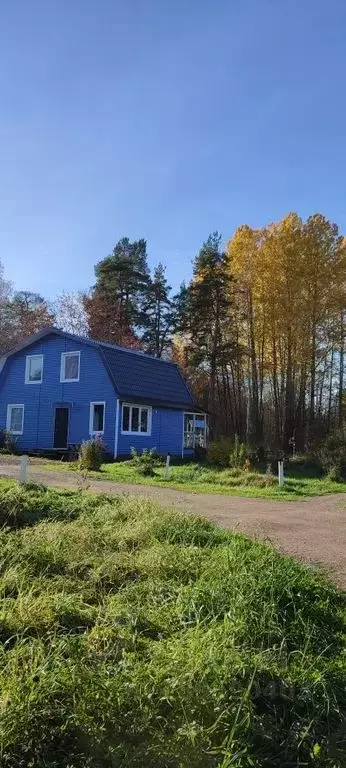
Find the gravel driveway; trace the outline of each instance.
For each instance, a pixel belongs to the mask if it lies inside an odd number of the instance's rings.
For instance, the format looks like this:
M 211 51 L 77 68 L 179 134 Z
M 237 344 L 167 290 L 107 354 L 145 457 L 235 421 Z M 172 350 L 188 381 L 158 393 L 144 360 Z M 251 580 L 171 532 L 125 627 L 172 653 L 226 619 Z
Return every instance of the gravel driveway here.
M 94 492 L 103 492 L 116 494 L 129 493 L 150 498 L 165 506 L 175 507 L 181 510 L 202 515 L 224 527 L 245 532 L 252 536 L 269 542 L 281 551 L 292 555 L 299 560 L 320 567 L 327 571 L 340 587 L 346 588 L 346 494 L 330 495 L 297 502 L 289 502 L 229 496 L 216 494 L 199 494 L 172 489 L 137 485 L 131 485 L 107 481 L 89 480 L 88 489 Z M 32 481 L 55 487 L 77 489 L 82 487 L 80 476 L 69 471 L 54 472 L 32 464 L 28 476 Z M 11 462 L 0 462 L 0 476 L 18 477 L 18 459 L 15 464 Z

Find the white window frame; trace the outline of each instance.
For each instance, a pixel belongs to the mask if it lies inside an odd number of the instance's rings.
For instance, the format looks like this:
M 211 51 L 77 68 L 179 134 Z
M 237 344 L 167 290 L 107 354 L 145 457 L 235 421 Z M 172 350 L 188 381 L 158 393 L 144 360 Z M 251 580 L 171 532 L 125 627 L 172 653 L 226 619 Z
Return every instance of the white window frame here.
M 32 354 L 34 355 L 30 355 L 26 356 L 25 375 L 25 384 L 33 384 L 33 385 L 37 384 L 41 384 L 43 380 L 43 354 Z M 37 359 L 40 358 L 41 360 L 41 376 L 40 380 L 30 380 L 29 376 L 30 372 L 30 361 L 35 358 Z
M 121 410 L 121 434 L 126 435 L 140 436 L 144 437 L 147 436 L 151 436 L 152 424 L 152 408 L 151 406 L 135 404 L 136 403 L 127 403 L 123 402 Z M 123 430 L 123 410 L 124 406 L 130 408 L 130 421 L 129 423 L 132 427 L 132 408 L 139 408 L 139 426 L 141 423 L 141 411 L 146 409 L 148 413 L 147 426 L 147 432 L 128 430 L 130 431 Z
M 13 435 L 22 435 L 24 430 L 24 420 L 25 408 L 24 404 L 8 404 L 7 407 L 7 412 L 6 431 Z M 22 427 L 20 431 L 17 431 L 11 430 L 11 410 L 14 408 L 21 408 L 22 410 Z
M 105 417 L 106 401 L 93 401 L 90 402 L 89 425 L 89 435 L 103 435 L 105 428 Z M 103 405 L 103 430 L 93 430 L 94 408 L 97 405 Z
M 60 383 L 70 383 L 79 382 L 80 378 L 80 351 L 68 351 L 61 353 L 60 379 Z M 78 356 L 78 377 L 71 379 L 65 379 L 65 359 L 70 355 Z

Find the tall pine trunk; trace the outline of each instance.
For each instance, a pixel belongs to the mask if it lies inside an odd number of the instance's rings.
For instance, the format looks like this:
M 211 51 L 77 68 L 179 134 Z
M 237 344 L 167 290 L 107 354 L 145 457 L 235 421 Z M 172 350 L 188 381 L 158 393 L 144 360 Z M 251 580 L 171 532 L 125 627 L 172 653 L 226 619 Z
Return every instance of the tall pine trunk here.
M 339 354 L 340 358 L 339 363 L 339 380 L 338 403 L 338 420 L 339 428 L 342 428 L 343 424 L 343 405 L 344 373 L 344 314 L 345 313 L 341 312 L 340 317 L 340 349 Z

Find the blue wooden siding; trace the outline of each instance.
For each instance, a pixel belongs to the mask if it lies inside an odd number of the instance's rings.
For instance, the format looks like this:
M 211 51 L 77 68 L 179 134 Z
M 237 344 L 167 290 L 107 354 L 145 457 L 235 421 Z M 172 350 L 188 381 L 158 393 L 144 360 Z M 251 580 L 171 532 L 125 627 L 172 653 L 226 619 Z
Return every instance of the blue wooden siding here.
M 76 340 L 52 333 L 8 358 L 0 378 L 0 429 L 6 429 L 7 409 L 8 404 L 25 404 L 23 436 L 16 437 L 20 451 L 49 450 L 53 449 L 55 410 L 56 406 L 69 406 L 69 427 L 68 442 L 70 446 L 78 444 L 89 437 L 90 402 L 105 402 L 105 422 L 104 441 L 108 452 L 113 455 L 115 447 L 115 435 L 117 395 L 97 347 L 83 343 L 80 339 Z M 122 406 L 120 402 L 119 413 L 117 451 L 119 457 L 129 455 L 132 447 L 140 451 L 144 448 L 156 448 L 160 455 L 173 454 L 181 457 L 183 436 L 183 410 L 165 407 L 152 407 L 151 436 L 122 434 Z M 80 351 L 80 373 L 79 382 L 60 383 L 61 353 L 71 351 Z M 26 356 L 36 354 L 43 354 L 43 380 L 41 384 L 25 384 L 25 374 Z M 192 451 L 184 451 L 184 455 L 192 454 Z
M 135 447 L 139 452 L 144 448 L 155 448 L 160 455 L 165 455 L 168 453 L 181 456 L 183 435 L 183 412 L 177 410 L 165 408 L 152 408 L 152 427 L 150 436 L 142 435 L 129 435 L 121 433 L 122 415 L 122 407 L 120 404 L 119 415 L 118 456 L 122 456 L 129 455 L 132 447 Z
M 0 379 L 0 429 L 6 429 L 7 404 L 25 404 L 23 436 L 17 436 L 20 450 L 53 449 L 55 405 L 69 405 L 70 412 L 68 444 L 73 445 L 89 438 L 90 401 L 105 401 L 105 424 L 104 441 L 109 452 L 113 454 L 115 435 L 116 394 L 97 349 L 88 345 L 61 337 L 52 335 L 14 355 L 8 359 Z M 68 351 L 80 351 L 80 382 L 60 383 L 60 375 L 61 353 Z M 25 369 L 26 355 L 43 354 L 43 380 L 41 384 L 25 384 Z

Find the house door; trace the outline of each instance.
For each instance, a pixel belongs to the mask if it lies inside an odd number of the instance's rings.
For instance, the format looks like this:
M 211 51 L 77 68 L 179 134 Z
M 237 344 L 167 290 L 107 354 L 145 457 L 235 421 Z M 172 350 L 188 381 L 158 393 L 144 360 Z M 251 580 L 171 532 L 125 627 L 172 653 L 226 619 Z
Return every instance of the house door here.
M 63 449 L 67 448 L 68 440 L 68 433 L 69 411 L 68 407 L 56 407 L 55 412 L 54 440 L 54 448 L 59 449 Z

